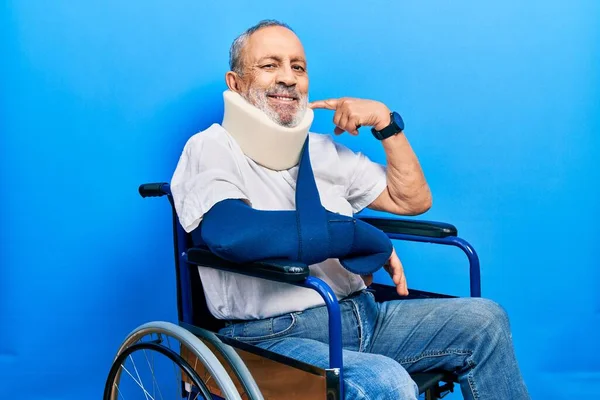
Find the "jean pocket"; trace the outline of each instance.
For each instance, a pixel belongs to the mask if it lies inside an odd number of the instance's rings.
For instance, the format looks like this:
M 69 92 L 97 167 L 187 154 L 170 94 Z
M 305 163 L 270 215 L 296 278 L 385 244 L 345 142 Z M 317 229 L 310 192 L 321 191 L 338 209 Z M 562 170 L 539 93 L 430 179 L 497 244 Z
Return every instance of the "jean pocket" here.
M 286 335 L 290 333 L 296 324 L 296 315 L 293 313 L 258 321 L 247 322 L 242 324 L 242 330 L 234 330 L 236 334 L 241 332 L 241 335 L 235 335 L 234 338 L 246 342 L 255 342 L 268 340 L 278 338 Z

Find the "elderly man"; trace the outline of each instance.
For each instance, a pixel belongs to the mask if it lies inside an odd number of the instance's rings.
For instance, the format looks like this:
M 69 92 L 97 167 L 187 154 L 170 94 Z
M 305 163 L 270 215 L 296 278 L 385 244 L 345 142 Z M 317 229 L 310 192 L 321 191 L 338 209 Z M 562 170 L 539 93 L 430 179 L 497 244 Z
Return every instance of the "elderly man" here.
M 233 201 L 248 212 L 263 210 L 294 210 L 298 172 L 297 159 L 282 168 L 270 168 L 257 161 L 260 157 L 252 155 L 280 139 L 266 139 L 266 130 L 281 129 L 281 142 L 301 131 L 307 115 L 315 109 L 332 109 L 336 135 L 345 132 L 356 135 L 360 127 L 371 127 L 373 135 L 381 142 L 387 157 L 387 169 L 333 141 L 330 135 L 307 134 L 311 144 L 307 148 L 321 204 L 330 212 L 350 216 L 366 207 L 400 215 L 417 215 L 431 207 L 431 194 L 418 161 L 403 130 L 403 123 L 399 115 L 380 102 L 353 98 L 330 99 L 308 103 L 309 84 L 307 62 L 301 41 L 287 25 L 274 21 L 264 21 L 249 29 L 233 42 L 230 57 L 231 70 L 224 77 L 230 92 L 238 95 L 251 111 L 240 111 L 235 121 L 212 126 L 192 137 L 187 143 L 172 180 L 172 188 L 178 215 L 187 232 L 202 232 L 212 215 L 217 227 L 236 229 L 241 225 L 229 211 L 221 212 L 222 219 L 214 219 L 220 207 Z M 436 369 L 457 372 L 464 399 L 529 399 L 515 356 L 507 315 L 500 306 L 488 300 L 467 298 L 377 302 L 366 288 L 372 276 L 353 273 L 341 260 L 342 250 L 339 257 L 327 258 L 311 265 L 311 274 L 327 281 L 339 299 L 342 314 L 346 397 L 352 399 L 417 399 L 418 391 L 408 373 Z M 224 272 L 201 268 L 200 272 L 209 308 L 216 317 L 230 322 L 221 332 L 281 354 L 326 368 L 328 363 L 327 312 L 320 297 L 312 290 Z M 391 250 L 385 264 L 400 295 L 408 295 L 406 278 L 396 252 Z M 264 246 L 251 242 L 247 246 L 278 250 L 278 244 L 286 233 L 285 226 L 278 228 L 281 234 L 268 233 L 267 223 L 260 223 L 261 214 L 255 227 L 264 234 L 259 239 Z M 216 252 L 221 247 L 218 241 L 205 232 L 194 237 L 213 243 Z

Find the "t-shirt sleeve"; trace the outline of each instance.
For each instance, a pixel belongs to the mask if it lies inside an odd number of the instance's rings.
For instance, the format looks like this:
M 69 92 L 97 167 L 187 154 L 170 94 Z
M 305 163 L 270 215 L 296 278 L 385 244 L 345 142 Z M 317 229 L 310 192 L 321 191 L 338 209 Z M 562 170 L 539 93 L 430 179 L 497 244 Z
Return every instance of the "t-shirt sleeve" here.
M 228 199 L 241 199 L 250 204 L 241 173 L 231 150 L 226 143 L 221 143 L 212 136 L 203 137 L 201 132 L 187 141 L 171 180 L 171 187 L 175 208 L 181 224 L 186 232 L 190 232 L 198 227 L 204 215 L 218 202 Z
M 355 153 L 344 145 L 336 142 L 335 145 L 339 157 L 341 170 L 346 174 L 346 200 L 351 204 L 354 213 L 358 213 L 373 202 L 387 187 L 386 171 L 386 167 L 369 159 L 367 156 L 360 152 Z

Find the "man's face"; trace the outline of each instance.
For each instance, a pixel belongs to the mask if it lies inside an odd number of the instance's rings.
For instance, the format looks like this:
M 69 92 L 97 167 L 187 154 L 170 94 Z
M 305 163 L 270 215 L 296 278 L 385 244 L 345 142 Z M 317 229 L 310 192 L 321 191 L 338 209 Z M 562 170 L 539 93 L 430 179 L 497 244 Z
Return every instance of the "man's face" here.
M 271 119 L 283 126 L 294 127 L 300 123 L 306 112 L 308 100 L 308 79 L 305 55 L 303 47 L 296 35 L 291 31 L 283 27 L 276 26 L 263 28 L 255 32 L 250 36 L 242 53 L 242 62 L 243 74 L 238 77 L 240 94 L 249 102 L 265 112 Z

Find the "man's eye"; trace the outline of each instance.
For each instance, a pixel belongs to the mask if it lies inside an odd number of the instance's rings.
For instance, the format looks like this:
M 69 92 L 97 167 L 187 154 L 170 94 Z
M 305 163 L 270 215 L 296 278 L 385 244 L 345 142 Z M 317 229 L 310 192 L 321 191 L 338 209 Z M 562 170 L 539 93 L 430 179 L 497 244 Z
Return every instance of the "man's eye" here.
M 275 64 L 265 64 L 267 65 L 263 65 L 262 68 L 269 69 L 274 68 L 275 66 Z
M 295 70 L 304 72 L 305 70 L 305 68 L 299 65 L 295 65 L 294 67 L 293 65 L 293 69 L 295 69 Z

